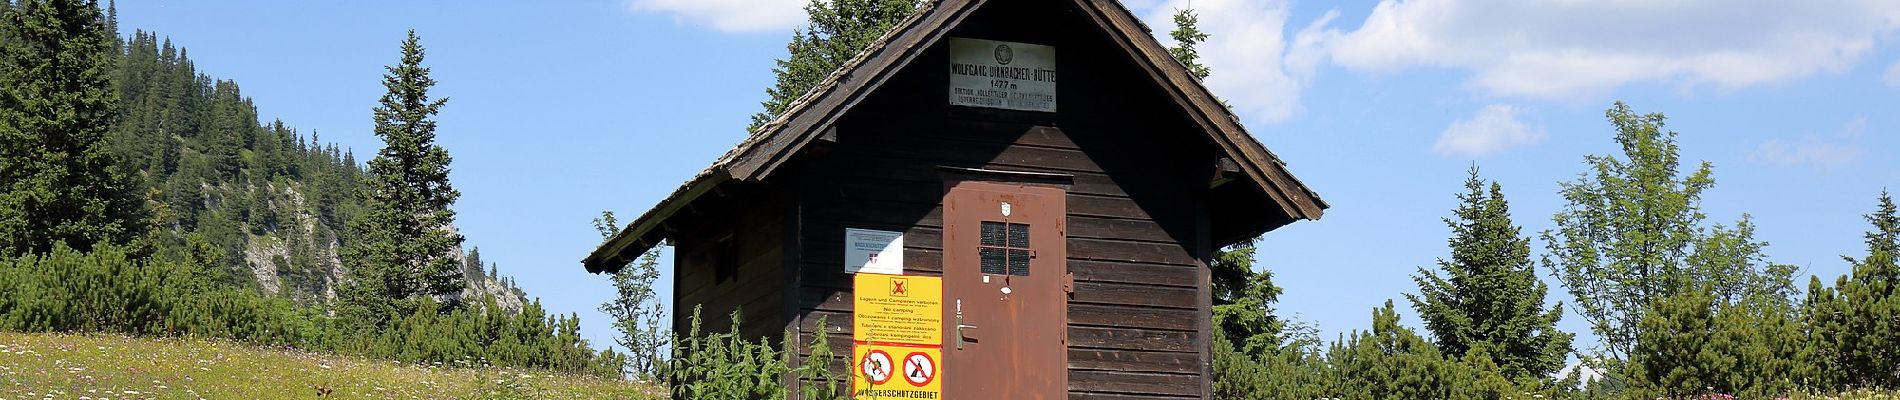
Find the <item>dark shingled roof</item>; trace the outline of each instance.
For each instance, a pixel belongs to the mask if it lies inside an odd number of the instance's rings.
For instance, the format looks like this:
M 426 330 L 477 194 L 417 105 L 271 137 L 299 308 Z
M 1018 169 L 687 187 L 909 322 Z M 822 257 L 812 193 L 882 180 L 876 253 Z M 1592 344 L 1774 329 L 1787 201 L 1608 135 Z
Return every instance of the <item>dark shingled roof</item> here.
M 614 271 L 666 238 L 661 224 L 685 206 L 726 181 L 762 181 L 857 104 L 928 49 L 979 8 L 995 0 L 938 0 L 925 2 L 919 9 L 790 105 L 783 113 L 760 127 L 739 144 L 601 245 L 582 261 L 588 272 Z M 1071 2 L 1104 31 L 1144 69 L 1226 153 L 1238 163 L 1247 179 L 1257 185 L 1284 213 L 1297 219 L 1318 219 L 1328 205 L 1286 170 L 1284 163 L 1249 134 L 1230 111 L 1153 37 L 1149 28 L 1117 0 L 1041 0 Z

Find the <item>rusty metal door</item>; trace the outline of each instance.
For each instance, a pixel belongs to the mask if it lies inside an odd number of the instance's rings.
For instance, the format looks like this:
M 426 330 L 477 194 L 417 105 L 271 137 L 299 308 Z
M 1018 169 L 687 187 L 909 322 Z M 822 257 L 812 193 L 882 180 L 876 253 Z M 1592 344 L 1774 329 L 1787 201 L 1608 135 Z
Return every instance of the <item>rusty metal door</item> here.
M 946 400 L 1004 399 L 1067 399 L 1066 342 L 1066 208 L 1064 191 L 1056 188 L 987 182 L 963 181 L 949 183 L 943 203 L 944 366 L 941 375 Z

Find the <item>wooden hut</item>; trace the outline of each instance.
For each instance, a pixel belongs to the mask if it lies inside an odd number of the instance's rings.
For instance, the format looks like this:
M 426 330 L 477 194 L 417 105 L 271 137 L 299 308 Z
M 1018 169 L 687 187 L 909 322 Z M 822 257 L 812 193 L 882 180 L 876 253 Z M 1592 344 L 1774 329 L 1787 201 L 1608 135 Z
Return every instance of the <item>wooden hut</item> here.
M 1208 259 L 1216 250 L 1302 219 L 1318 219 L 1326 205 L 1238 123 L 1238 119 L 1160 45 L 1135 15 L 1114 0 L 935 0 L 919 11 L 589 255 L 582 263 L 589 272 L 612 272 L 665 240 L 674 246 L 674 320 L 677 328 L 695 305 L 703 306 L 711 329 L 722 329 L 727 312 L 743 311 L 743 332 L 768 338 L 791 330 L 801 342 L 828 333 L 838 348 L 835 369 L 897 384 L 924 375 L 941 393 L 897 395 L 957 399 L 1209 398 L 1210 387 L 1211 293 Z M 915 293 L 941 315 L 923 315 L 935 337 L 938 357 L 865 354 L 864 325 L 860 303 Z M 913 277 L 921 283 L 864 286 L 865 277 Z M 816 332 L 819 318 L 829 321 L 829 332 Z

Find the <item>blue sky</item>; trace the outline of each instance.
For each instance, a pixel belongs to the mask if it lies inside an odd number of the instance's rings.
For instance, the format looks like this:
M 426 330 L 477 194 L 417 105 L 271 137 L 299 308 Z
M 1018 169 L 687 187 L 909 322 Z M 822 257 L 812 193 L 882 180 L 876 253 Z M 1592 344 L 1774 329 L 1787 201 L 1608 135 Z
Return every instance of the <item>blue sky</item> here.
M 1468 167 L 1476 164 L 1505 187 L 1518 223 L 1529 233 L 1551 227 L 1550 216 L 1562 206 L 1556 183 L 1576 179 L 1585 155 L 1617 152 L 1602 112 L 1616 99 L 1668 115 L 1687 159 L 1712 161 L 1718 185 L 1703 198 L 1711 223 L 1753 215 L 1772 261 L 1798 265 L 1829 280 L 1848 269 L 1839 256 L 1859 254 L 1863 220 L 1879 190 L 1900 184 L 1900 3 L 1881 0 L 1774 2 L 1745 7 L 1727 1 L 1555 2 L 1435 0 L 1335 2 L 1199 0 L 1203 29 L 1215 36 L 1202 50 L 1214 73 L 1206 83 L 1235 107 L 1250 130 L 1332 205 L 1323 220 L 1297 223 L 1268 235 L 1258 258 L 1284 288 L 1280 312 L 1318 326 L 1324 339 L 1369 325 L 1369 309 L 1416 289 L 1408 276 L 1443 255 L 1447 217 Z M 595 306 L 613 295 L 604 277 L 584 273 L 577 262 L 600 240 L 588 221 L 606 209 L 630 220 L 740 140 L 792 29 L 803 23 L 801 0 L 646 0 L 563 2 L 275 2 L 138 0 L 119 2 L 121 29 L 156 31 L 189 50 L 200 71 L 239 83 L 264 114 L 353 149 L 364 159 L 382 145 L 371 133 L 370 109 L 381 92 L 380 67 L 394 62 L 405 29 L 419 31 L 438 85 L 432 94 L 451 98 L 439 117 L 439 141 L 455 157 L 451 179 L 464 194 L 456 206 L 461 232 L 552 312 L 581 314 L 584 334 L 596 344 L 610 343 L 613 332 Z M 1127 0 L 1159 33 L 1172 28 L 1165 15 L 1189 1 Z M 1578 316 L 1569 313 L 1561 326 L 1575 333 L 1587 330 Z M 1569 300 L 1553 281 L 1551 301 Z

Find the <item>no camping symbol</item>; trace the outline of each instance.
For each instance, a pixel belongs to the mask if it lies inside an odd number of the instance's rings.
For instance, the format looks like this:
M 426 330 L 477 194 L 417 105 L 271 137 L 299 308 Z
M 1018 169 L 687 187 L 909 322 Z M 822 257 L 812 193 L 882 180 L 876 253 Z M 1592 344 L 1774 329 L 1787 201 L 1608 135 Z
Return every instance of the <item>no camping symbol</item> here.
M 862 342 L 855 342 L 853 353 L 851 399 L 861 400 L 916 399 L 942 399 L 942 382 L 939 378 L 943 372 L 941 347 L 934 345 Z
M 906 356 L 903 366 L 903 373 L 907 382 L 914 386 L 922 387 L 930 383 L 934 378 L 937 372 L 935 361 L 928 355 L 922 352 L 912 352 Z

